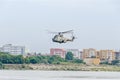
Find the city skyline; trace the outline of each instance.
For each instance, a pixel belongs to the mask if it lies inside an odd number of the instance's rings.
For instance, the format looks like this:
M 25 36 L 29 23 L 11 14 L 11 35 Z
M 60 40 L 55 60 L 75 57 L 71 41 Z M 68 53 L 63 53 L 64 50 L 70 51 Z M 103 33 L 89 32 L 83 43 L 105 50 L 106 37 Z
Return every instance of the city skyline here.
M 42 52 L 44 53 L 49 52 L 50 47 L 51 48 L 67 48 L 82 49 L 86 48 L 105 49 L 115 49 L 119 50 L 120 49 L 119 45 L 120 37 L 119 39 L 120 29 L 120 22 L 119 24 L 120 16 L 120 9 L 119 11 L 120 5 L 120 1 L 118 0 L 56 0 L 33 0 L 35 1 L 29 0 L 16 0 L 18 1 L 12 0 L 1 0 L 0 3 L 0 30 L 1 34 L 0 35 L 1 37 L 0 42 L 0 46 L 7 44 L 21 45 L 25 46 L 33 52 Z M 54 35 L 48 33 L 46 30 L 55 31 L 63 31 L 72 30 L 70 29 L 74 30 L 74 33 L 77 38 L 73 42 L 69 42 L 64 44 L 52 43 L 52 39 Z

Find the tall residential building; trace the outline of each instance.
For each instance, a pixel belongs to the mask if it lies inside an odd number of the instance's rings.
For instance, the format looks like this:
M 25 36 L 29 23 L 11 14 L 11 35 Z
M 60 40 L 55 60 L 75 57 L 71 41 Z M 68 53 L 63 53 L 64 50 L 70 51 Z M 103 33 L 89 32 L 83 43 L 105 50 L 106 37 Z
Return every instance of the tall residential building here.
M 82 59 L 89 58 L 93 58 L 91 57 L 96 58 L 97 57 L 97 53 L 96 49 L 90 48 L 88 49 L 83 49 L 82 55 Z
M 79 50 L 80 49 L 66 49 L 66 54 L 68 52 L 72 52 L 74 58 L 81 59 L 81 54 Z
M 50 51 L 50 55 L 59 55 L 61 58 L 65 58 L 66 52 L 64 49 L 56 48 L 51 48 Z
M 100 53 L 99 55 L 100 59 L 101 60 L 105 61 L 109 61 L 112 62 L 110 61 L 115 60 L 115 52 L 112 50 L 100 50 L 99 54 Z
M 120 60 L 120 52 L 115 52 L 115 58 L 116 60 Z
M 5 44 L 7 45 L 3 45 L 0 49 L 1 52 L 4 52 L 9 53 L 13 55 L 24 55 L 25 53 L 25 46 L 12 46 L 12 44 Z

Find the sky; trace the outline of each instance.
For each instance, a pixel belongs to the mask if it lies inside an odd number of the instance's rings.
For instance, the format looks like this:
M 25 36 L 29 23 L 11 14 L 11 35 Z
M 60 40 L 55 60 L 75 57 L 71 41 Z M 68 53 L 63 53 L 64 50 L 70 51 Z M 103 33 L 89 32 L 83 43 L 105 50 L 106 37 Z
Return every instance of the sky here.
M 120 35 L 119 37 L 120 31 L 120 1 L 118 0 L 0 0 L 0 46 L 4 45 L 5 44 L 11 44 L 16 45 L 25 46 L 32 52 L 37 52 L 48 53 L 50 48 L 65 48 L 82 49 L 86 48 L 105 49 L 115 49 L 119 50 L 120 48 Z M 73 41 L 74 42 L 70 42 L 63 44 L 54 43 L 53 44 L 52 39 L 54 35 L 47 32 L 47 30 L 52 31 L 59 32 L 61 31 L 74 30 L 74 35 L 78 38 Z

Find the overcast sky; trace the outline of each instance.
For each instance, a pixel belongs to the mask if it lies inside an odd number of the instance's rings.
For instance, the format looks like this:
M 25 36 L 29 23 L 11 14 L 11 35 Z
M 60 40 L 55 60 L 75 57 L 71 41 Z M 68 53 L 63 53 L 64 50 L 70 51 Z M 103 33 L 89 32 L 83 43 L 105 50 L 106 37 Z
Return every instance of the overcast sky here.
M 38 52 L 49 52 L 50 47 L 51 48 L 75 48 L 81 49 L 86 48 L 107 49 L 120 49 L 120 0 L 0 0 L 0 46 L 10 43 L 14 45 L 18 45 L 25 46 L 33 52 L 37 51 Z M 74 30 L 74 34 L 76 35 L 77 39 L 73 42 L 69 42 L 65 44 L 63 44 L 53 43 L 51 39 L 54 35 L 53 34 L 49 34 L 46 30 L 53 31 L 61 31 Z

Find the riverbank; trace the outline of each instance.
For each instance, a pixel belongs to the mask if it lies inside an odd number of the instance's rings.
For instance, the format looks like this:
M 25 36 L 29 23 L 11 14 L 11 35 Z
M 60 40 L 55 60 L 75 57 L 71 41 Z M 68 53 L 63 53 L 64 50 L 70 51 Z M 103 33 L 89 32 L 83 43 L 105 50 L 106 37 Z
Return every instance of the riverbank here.
M 120 71 L 120 67 L 116 66 L 108 65 L 102 65 L 94 66 L 96 65 L 89 66 L 82 64 L 58 64 L 60 65 L 56 64 L 57 65 L 53 64 L 4 64 L 4 68 L 2 69 L 7 70 L 39 70 L 52 71 L 50 70 L 54 71 L 52 70 L 59 71 L 115 71 L 119 72 Z
M 48 71 L 32 70 L 0 70 L 0 80 L 120 80 L 119 72 L 101 72 L 85 71 Z

